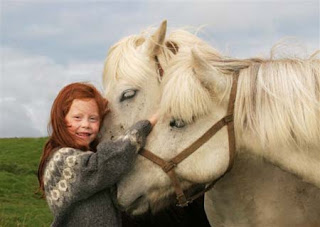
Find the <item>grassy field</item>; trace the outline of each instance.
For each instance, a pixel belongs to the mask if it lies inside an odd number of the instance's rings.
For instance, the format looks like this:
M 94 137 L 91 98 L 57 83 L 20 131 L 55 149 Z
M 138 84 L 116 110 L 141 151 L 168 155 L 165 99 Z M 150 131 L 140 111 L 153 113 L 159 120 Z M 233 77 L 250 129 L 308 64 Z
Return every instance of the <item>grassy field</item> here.
M 45 200 L 40 198 L 40 194 L 35 194 L 38 185 L 37 180 L 37 168 L 43 145 L 45 144 L 46 138 L 14 138 L 10 139 L 0 139 L 0 227 L 17 226 L 49 226 L 52 220 L 52 216 Z

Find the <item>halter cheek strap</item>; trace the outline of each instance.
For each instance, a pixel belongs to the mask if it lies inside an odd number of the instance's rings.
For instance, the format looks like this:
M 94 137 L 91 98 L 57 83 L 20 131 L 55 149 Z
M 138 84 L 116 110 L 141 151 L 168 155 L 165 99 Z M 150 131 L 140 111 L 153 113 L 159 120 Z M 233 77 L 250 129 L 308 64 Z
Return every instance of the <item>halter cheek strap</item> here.
M 157 72 L 161 79 L 162 79 L 164 72 L 164 71 L 159 61 L 158 56 L 155 56 L 155 60 L 157 67 Z
M 237 72 L 233 77 L 233 81 L 229 99 L 229 102 L 226 116 L 221 119 L 217 122 L 209 129 L 198 139 L 176 156 L 173 158 L 167 161 L 161 158 L 150 151 L 145 149 L 140 150 L 140 154 L 149 160 L 161 167 L 165 173 L 167 173 L 170 178 L 176 193 L 177 199 L 177 205 L 182 207 L 186 206 L 194 200 L 202 195 L 213 187 L 217 181 L 223 177 L 227 172 L 229 172 L 233 165 L 236 148 L 233 114 L 237 90 L 238 76 L 239 76 Z M 188 157 L 217 133 L 217 132 L 227 124 L 229 147 L 229 162 L 228 167 L 224 174 L 209 184 L 207 186 L 203 191 L 192 196 L 187 199 L 183 191 L 178 178 L 176 175 L 175 170 L 178 164 Z

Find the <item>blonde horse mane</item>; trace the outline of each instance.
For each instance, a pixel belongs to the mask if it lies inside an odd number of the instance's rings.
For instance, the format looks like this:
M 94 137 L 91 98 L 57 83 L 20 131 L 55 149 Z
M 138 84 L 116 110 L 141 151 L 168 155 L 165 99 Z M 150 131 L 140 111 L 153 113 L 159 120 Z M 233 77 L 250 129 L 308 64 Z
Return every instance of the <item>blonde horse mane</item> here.
M 248 130 L 258 135 L 262 143 L 269 146 L 281 144 L 304 146 L 309 145 L 319 145 L 320 139 L 320 124 L 319 120 L 320 114 L 320 61 L 313 58 L 306 59 L 290 58 L 285 59 L 271 60 L 265 60 L 260 63 L 254 63 L 246 69 L 240 70 L 239 87 L 238 96 L 236 101 L 235 118 L 236 127 L 241 131 Z
M 304 59 L 296 57 L 276 59 L 272 59 L 281 44 L 271 49 L 271 59 L 255 58 L 241 60 L 225 57 L 196 37 L 188 33 L 180 32 L 178 36 L 168 39 L 178 44 L 180 52 L 180 43 L 189 44 L 184 54 L 177 56 L 173 59 L 167 72 L 170 76 L 165 79 L 161 105 L 162 111 L 174 117 L 179 118 L 187 122 L 191 122 L 196 118 L 208 114 L 213 101 L 222 102 L 231 87 L 231 78 L 234 73 L 239 73 L 238 90 L 235 108 L 235 125 L 238 136 L 242 135 L 246 131 L 258 136 L 262 145 L 266 147 L 276 147 L 282 144 L 301 147 L 306 146 L 320 146 L 320 62 L 318 58 L 320 51 L 316 51 L 310 58 Z M 211 72 L 206 75 L 198 75 L 203 79 L 199 80 L 195 77 L 194 62 L 191 55 L 192 49 L 196 49 L 198 54 L 211 68 Z M 210 89 L 210 83 L 204 83 L 213 74 L 221 74 L 226 80 L 214 81 L 220 84 Z M 217 90 L 221 84 L 225 85 L 225 90 Z
M 319 51 L 307 59 L 293 58 L 270 59 L 256 58 L 242 60 L 224 57 L 217 51 L 194 35 L 182 30 L 178 30 L 171 33 L 164 43 L 175 43 L 178 47 L 179 54 L 175 55 L 163 45 L 159 57 L 165 70 L 165 75 L 162 83 L 163 89 L 161 105 L 162 113 L 191 122 L 198 117 L 209 114 L 214 100 L 221 103 L 230 89 L 231 81 L 233 73 L 239 73 L 238 89 L 235 108 L 235 124 L 236 132 L 239 136 L 246 131 L 258 136 L 262 145 L 275 147 L 280 144 L 319 146 L 320 140 L 320 60 L 316 58 Z M 121 40 L 110 49 L 105 67 L 108 71 L 108 75 L 104 74 L 104 88 L 108 91 L 105 81 L 106 77 L 113 77 L 107 85 L 112 87 L 116 80 L 124 79 L 137 86 L 142 87 L 146 78 L 155 72 L 155 64 L 146 54 L 142 44 L 151 39 L 145 35 L 134 35 Z M 191 53 L 194 48 L 199 55 L 211 67 L 212 72 L 207 75 L 201 75 L 203 81 L 197 80 Z M 209 83 L 202 82 L 209 81 L 212 74 L 222 75 L 225 79 L 217 82 L 219 86 L 213 86 Z M 226 85 L 224 90 L 217 89 L 221 85 Z M 151 62 L 146 65 L 146 60 Z

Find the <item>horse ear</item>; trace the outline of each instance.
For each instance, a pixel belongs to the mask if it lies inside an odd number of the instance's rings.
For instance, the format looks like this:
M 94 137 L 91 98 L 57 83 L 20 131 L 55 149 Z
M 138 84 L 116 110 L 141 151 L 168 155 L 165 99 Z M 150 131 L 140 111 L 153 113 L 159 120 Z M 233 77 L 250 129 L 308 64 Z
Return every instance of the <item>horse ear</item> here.
M 196 50 L 192 49 L 191 52 L 193 64 L 193 68 L 195 73 L 197 77 L 203 85 L 207 88 L 211 90 L 210 88 L 214 88 L 220 90 L 220 89 L 224 89 L 226 85 L 226 79 L 221 73 L 221 72 L 214 67 L 212 66 L 199 55 Z
M 148 43 L 148 50 L 150 55 L 152 56 L 156 56 L 159 52 L 161 46 L 163 45 L 165 38 L 167 26 L 167 20 L 164 20 L 161 24 L 159 28 L 156 31 L 151 37 L 151 38 Z

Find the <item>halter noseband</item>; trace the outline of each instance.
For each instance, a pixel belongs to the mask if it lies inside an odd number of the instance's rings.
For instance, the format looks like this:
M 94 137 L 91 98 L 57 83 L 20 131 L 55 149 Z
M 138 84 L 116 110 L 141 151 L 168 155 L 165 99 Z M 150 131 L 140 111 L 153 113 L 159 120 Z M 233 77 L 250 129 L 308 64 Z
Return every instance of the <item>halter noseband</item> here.
M 218 180 L 222 178 L 227 172 L 229 172 L 233 165 L 235 152 L 236 148 L 233 115 L 234 111 L 234 107 L 237 89 L 238 73 L 236 73 L 233 78 L 232 88 L 230 94 L 228 107 L 226 116 L 222 118 L 217 122 L 209 129 L 198 139 L 173 158 L 168 161 L 161 158 L 150 151 L 145 149 L 142 149 L 139 154 L 143 156 L 156 164 L 162 168 L 165 173 L 169 176 L 172 182 L 177 197 L 177 206 L 185 207 L 186 206 L 212 188 Z M 204 190 L 192 196 L 187 199 L 183 191 L 178 178 L 174 170 L 178 164 L 188 157 L 217 133 L 223 127 L 227 124 L 229 147 L 229 162 L 228 167 L 224 174 L 219 177 L 205 187 Z M 163 73 L 163 70 L 156 56 L 156 61 L 158 68 L 159 72 Z

